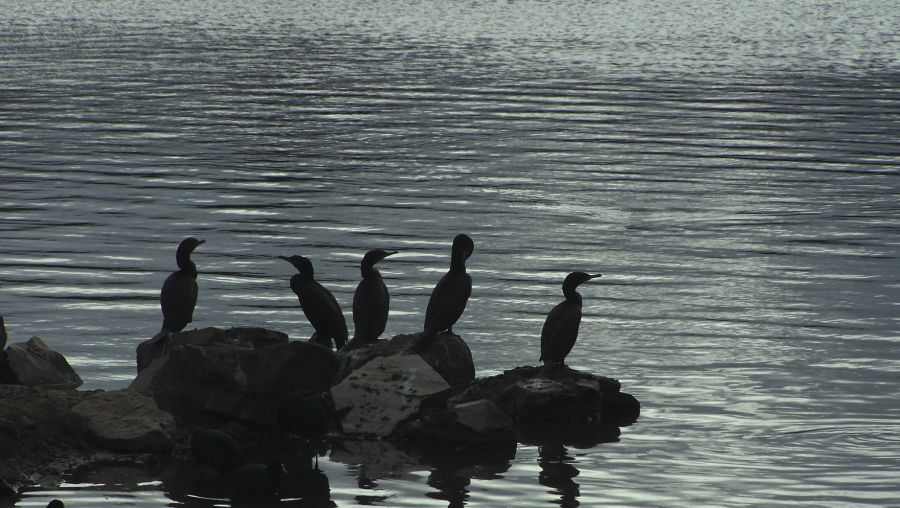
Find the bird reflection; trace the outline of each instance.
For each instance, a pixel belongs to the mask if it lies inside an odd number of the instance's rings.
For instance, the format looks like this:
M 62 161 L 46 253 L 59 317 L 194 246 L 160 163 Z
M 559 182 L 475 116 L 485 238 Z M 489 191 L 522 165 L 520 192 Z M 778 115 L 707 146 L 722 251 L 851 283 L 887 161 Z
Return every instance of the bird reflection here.
M 578 499 L 580 495 L 579 486 L 573 479 L 579 475 L 580 471 L 571 464 L 575 460 L 567 454 L 567 449 L 561 444 L 546 444 L 538 447 L 539 458 L 538 463 L 541 469 L 538 479 L 540 484 L 554 489 L 554 493 L 559 494 L 558 504 L 562 507 L 576 507 L 580 505 Z
M 466 502 L 469 498 L 469 492 L 468 488 L 471 482 L 470 476 L 462 471 L 458 468 L 446 467 L 438 467 L 433 470 L 427 481 L 428 485 L 439 491 L 426 494 L 430 498 L 448 501 L 448 508 L 460 508 L 465 506 Z

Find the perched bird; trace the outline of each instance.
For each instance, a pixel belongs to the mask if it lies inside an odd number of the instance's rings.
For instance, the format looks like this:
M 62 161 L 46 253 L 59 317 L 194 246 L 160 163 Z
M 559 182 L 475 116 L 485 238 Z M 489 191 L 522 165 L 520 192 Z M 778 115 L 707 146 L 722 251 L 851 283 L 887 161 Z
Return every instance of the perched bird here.
M 462 315 L 472 290 L 472 278 L 466 271 L 465 261 L 472 255 L 474 248 L 474 243 L 470 237 L 464 234 L 459 234 L 454 239 L 452 247 L 450 269 L 439 281 L 432 292 L 427 307 L 422 338 L 414 349 L 420 350 L 427 346 L 439 332 L 446 331 L 452 334 L 452 327 Z
M 385 258 L 397 253 L 396 251 L 370 250 L 365 254 L 360 265 L 362 278 L 355 291 L 353 301 L 354 337 L 343 350 L 348 351 L 375 342 L 385 329 L 389 311 L 390 295 L 380 273 L 374 265 Z
M 223 473 L 234 470 L 246 462 L 236 443 L 231 436 L 221 431 L 209 429 L 199 429 L 193 432 L 190 441 L 191 452 L 197 463 L 211 468 Z
M 287 472 L 281 462 L 274 461 L 265 465 L 257 463 L 246 464 L 228 473 L 227 478 L 231 492 L 232 500 L 242 500 L 253 501 L 277 498 L 280 487 L 281 475 Z
M 300 272 L 291 277 L 290 284 L 291 288 L 298 297 L 302 310 L 315 331 L 310 341 L 332 348 L 332 338 L 337 349 L 343 348 L 347 340 L 348 333 L 345 319 L 340 306 L 332 293 L 314 280 L 314 271 L 311 261 L 306 257 L 296 255 L 288 257 L 279 256 L 279 258 L 289 262 Z
M 565 279 L 562 285 L 565 300 L 555 306 L 548 315 L 543 326 L 541 336 L 541 354 L 540 359 L 546 366 L 563 365 L 565 358 L 571 350 L 576 340 L 582 315 L 582 296 L 575 290 L 579 285 L 587 281 L 601 276 L 600 274 L 592 275 L 582 272 L 571 272 Z
M 176 259 L 179 270 L 172 273 L 165 281 L 162 287 L 160 298 L 162 312 L 164 320 L 163 327 L 167 332 L 178 332 L 184 329 L 187 324 L 192 322 L 192 318 L 198 295 L 197 274 L 197 266 L 190 260 L 191 253 L 205 241 L 190 237 L 185 239 L 179 244 L 176 255 Z
M 168 276 L 163 284 L 160 295 L 160 302 L 163 315 L 163 325 L 160 331 L 151 339 L 140 344 L 137 349 L 137 366 L 139 372 L 153 359 L 164 354 L 167 347 L 167 339 L 170 333 L 182 331 L 192 319 L 198 296 L 197 273 L 197 267 L 190 258 L 191 253 L 205 241 L 190 237 L 185 239 L 179 244 L 176 255 L 176 259 L 179 269 Z

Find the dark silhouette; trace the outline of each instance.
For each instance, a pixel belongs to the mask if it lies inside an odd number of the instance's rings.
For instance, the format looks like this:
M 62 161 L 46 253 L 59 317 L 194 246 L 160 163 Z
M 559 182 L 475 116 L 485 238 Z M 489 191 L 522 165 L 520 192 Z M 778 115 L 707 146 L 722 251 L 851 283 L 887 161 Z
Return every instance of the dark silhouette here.
M 311 261 L 306 257 L 295 255 L 289 257 L 279 256 L 279 258 L 289 262 L 300 272 L 291 277 L 290 284 L 291 288 L 298 297 L 302 310 L 315 331 L 310 341 L 318 343 L 330 348 L 332 348 L 332 338 L 337 349 L 341 349 L 347 341 L 348 333 L 345 319 L 340 306 L 332 293 L 314 280 L 314 271 Z
M 154 359 L 164 354 L 168 346 L 168 334 L 183 330 L 188 323 L 192 322 L 193 312 L 195 308 L 198 294 L 197 275 L 197 267 L 190 258 L 191 253 L 205 241 L 190 237 L 180 242 L 176 254 L 176 259 L 179 269 L 168 276 L 163 284 L 160 295 L 160 302 L 163 315 L 163 325 L 160 331 L 152 338 L 139 344 L 137 348 L 137 368 L 139 372 Z
M 293 393 L 284 399 L 278 407 L 277 418 L 278 430 L 284 435 L 295 435 L 302 439 L 304 447 L 303 452 L 313 456 L 315 460 L 315 469 L 318 470 L 318 442 L 328 433 L 334 415 L 333 407 L 325 394 L 313 392 L 301 392 Z
M 222 473 L 234 470 L 246 462 L 237 445 L 230 435 L 217 430 L 203 429 L 198 429 L 191 436 L 190 444 L 192 455 L 197 463 L 214 469 Z
M 179 270 L 172 273 L 165 281 L 162 287 L 160 299 L 164 321 L 163 328 L 169 332 L 178 332 L 184 329 L 187 324 L 192 322 L 192 318 L 198 295 L 197 276 L 197 268 L 190 258 L 191 254 L 197 246 L 201 245 L 205 241 L 190 237 L 185 239 L 179 244 L 176 255 L 176 259 Z
M 548 315 L 543 326 L 541 336 L 541 353 L 540 360 L 544 362 L 546 366 L 563 365 L 565 357 L 569 354 L 576 340 L 582 315 L 582 297 L 575 289 L 582 283 L 601 276 L 600 274 L 592 275 L 582 272 L 572 272 L 565 279 L 562 285 L 565 300 L 555 306 Z
M 581 473 L 574 465 L 575 459 L 568 455 L 566 448 L 562 445 L 557 443 L 548 443 L 538 447 L 539 458 L 538 463 L 541 469 L 538 479 L 540 484 L 551 488 L 561 497 L 555 502 L 562 508 L 573 508 L 579 506 L 580 488 L 578 484 L 574 479 Z
M 374 265 L 385 258 L 397 253 L 396 251 L 370 250 L 365 254 L 360 265 L 362 278 L 355 291 L 353 301 L 354 337 L 343 350 L 348 351 L 376 342 L 385 329 L 389 311 L 390 295 L 380 273 Z
M 236 469 L 227 475 L 232 500 L 251 501 L 264 501 L 278 498 L 281 479 L 281 475 L 287 472 L 281 462 L 273 461 L 266 465 L 255 463 L 247 464 Z
M 64 504 L 61 500 L 57 499 L 53 499 L 48 503 L 46 508 L 65 508 Z
M 446 331 L 452 334 L 452 327 L 462 315 L 472 290 L 472 278 L 466 271 L 465 261 L 472 255 L 474 248 L 474 243 L 470 237 L 464 234 L 459 234 L 454 239 L 452 247 L 450 269 L 439 281 L 432 292 L 427 306 L 423 333 L 420 341 L 414 349 L 420 350 L 427 346 L 439 332 Z

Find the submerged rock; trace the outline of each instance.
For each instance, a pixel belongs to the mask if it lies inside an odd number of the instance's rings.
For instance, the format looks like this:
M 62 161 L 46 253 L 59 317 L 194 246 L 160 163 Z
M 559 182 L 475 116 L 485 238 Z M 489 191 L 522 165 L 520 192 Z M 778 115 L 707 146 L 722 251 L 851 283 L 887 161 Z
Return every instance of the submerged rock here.
M 512 427 L 512 420 L 493 403 L 485 398 L 474 401 L 459 403 L 442 410 L 429 409 L 423 408 L 418 417 L 401 425 L 397 432 L 398 437 L 425 443 L 453 446 L 460 450 L 475 450 L 483 448 L 506 445 L 516 448 L 516 434 Z
M 420 403 L 426 396 L 442 391 L 449 387 L 445 379 L 418 355 L 377 357 L 355 371 L 331 390 L 337 413 L 343 415 L 342 426 L 345 433 L 378 436 L 387 436 L 391 434 L 398 423 L 418 412 Z
M 72 411 L 84 418 L 89 438 L 99 445 L 112 451 L 125 452 L 164 452 L 170 450 L 174 444 L 173 434 L 176 426 L 175 420 L 170 414 L 160 410 L 154 401 L 150 398 L 129 390 L 118 390 L 106 392 L 98 392 L 87 397 L 84 401 L 73 407 Z
M 63 355 L 50 349 L 39 337 L 32 337 L 29 341 L 11 344 L 5 351 L 0 352 L 0 382 L 28 386 L 41 386 L 49 388 L 66 389 L 75 389 L 84 382 L 69 364 Z
M 441 375 L 450 386 L 456 386 L 467 385 L 475 379 L 475 370 L 471 351 L 462 338 L 456 335 L 441 332 L 425 349 L 417 354 L 437 372 Z M 369 346 L 353 350 L 342 355 L 341 370 L 336 379 L 340 380 L 375 358 L 410 354 L 411 348 L 417 344 L 421 338 L 421 333 L 397 335 L 386 341 L 379 341 Z
M 278 406 L 285 397 L 300 390 L 326 391 L 338 369 L 339 361 L 335 353 L 319 345 L 300 341 L 289 342 L 285 334 L 260 328 L 235 328 L 229 329 L 207 328 L 200 330 L 170 334 L 167 354 L 149 362 L 132 383 L 130 389 L 152 397 L 163 408 L 182 418 L 195 419 L 209 413 L 272 427 L 276 426 Z

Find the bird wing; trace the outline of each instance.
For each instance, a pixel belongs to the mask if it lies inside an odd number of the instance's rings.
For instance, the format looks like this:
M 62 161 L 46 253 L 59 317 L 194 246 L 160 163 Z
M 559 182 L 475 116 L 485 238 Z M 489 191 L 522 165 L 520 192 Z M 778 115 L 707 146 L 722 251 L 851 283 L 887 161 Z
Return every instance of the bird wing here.
M 331 292 L 316 282 L 310 282 L 299 288 L 298 296 L 304 313 L 311 324 L 319 334 L 335 338 L 335 343 L 347 338 L 346 322 L 340 306 Z M 342 346 L 343 342 L 337 346 Z
M 363 279 L 359 284 L 354 294 L 353 305 L 354 336 L 369 341 L 377 339 L 385 329 L 389 311 L 389 293 L 383 281 L 374 279 Z
M 573 302 L 563 301 L 552 309 L 548 315 L 543 326 L 541 336 L 541 355 L 540 360 L 561 363 L 571 350 L 577 338 L 581 317 L 581 307 Z
M 444 275 L 433 290 L 426 310 L 425 329 L 440 332 L 453 326 L 463 313 L 472 290 L 472 277 L 466 273 L 455 273 L 451 271 Z
M 160 300 L 164 321 L 163 327 L 170 332 L 180 332 L 188 323 L 192 322 L 192 316 L 197 301 L 198 287 L 195 279 L 182 271 L 175 271 L 165 281 L 161 289 Z

